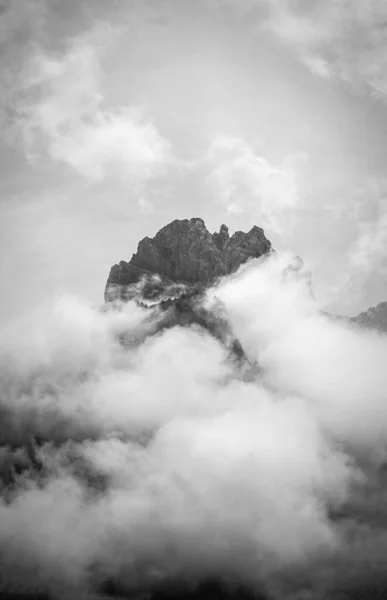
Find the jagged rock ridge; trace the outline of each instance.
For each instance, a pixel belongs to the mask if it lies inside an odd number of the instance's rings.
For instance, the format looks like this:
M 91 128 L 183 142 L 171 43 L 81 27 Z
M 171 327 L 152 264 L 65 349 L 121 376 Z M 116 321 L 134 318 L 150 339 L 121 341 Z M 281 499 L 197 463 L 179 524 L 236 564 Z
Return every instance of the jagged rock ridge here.
M 364 311 L 353 317 L 341 315 L 333 315 L 329 313 L 323 312 L 324 315 L 335 321 L 345 323 L 360 329 L 371 329 L 383 333 L 387 333 L 387 300 L 375 306 L 371 307 Z
M 139 299 L 143 302 L 157 303 L 165 309 L 174 308 L 175 316 L 168 321 L 182 324 L 192 323 L 192 302 L 204 288 L 212 284 L 220 277 L 234 272 L 249 259 L 264 256 L 273 251 L 271 244 L 260 227 L 255 226 L 247 233 L 239 231 L 230 236 L 226 225 L 222 225 L 219 232 L 209 233 L 202 218 L 194 218 L 182 220 L 175 220 L 161 229 L 153 238 L 145 237 L 138 245 L 137 251 L 128 262 L 122 261 L 111 268 L 105 289 L 105 302 L 109 304 L 117 300 Z M 378 306 L 370 308 L 355 317 L 334 316 L 323 313 L 328 317 L 348 322 L 358 326 L 376 329 L 387 333 L 387 302 L 382 302 Z M 288 270 L 296 271 L 308 278 L 308 284 L 312 294 L 310 274 L 305 272 L 301 258 L 296 257 L 295 265 L 291 265 Z
M 265 236 L 263 229 L 255 226 L 247 233 L 239 231 L 230 236 L 226 225 L 222 225 L 219 232 L 209 233 L 201 217 L 182 220 L 175 220 L 161 229 L 154 238 L 145 237 L 138 245 L 137 251 L 128 262 L 122 261 L 112 267 L 105 289 L 105 302 L 111 302 L 115 300 L 127 300 L 131 298 L 136 285 L 143 281 L 142 295 L 149 298 L 157 297 L 168 287 L 170 296 L 179 295 L 184 286 L 208 286 L 220 277 L 234 272 L 250 258 L 258 258 L 272 251 L 271 243 Z
M 146 237 L 138 245 L 137 251 L 129 262 L 122 261 L 112 267 L 105 289 L 105 308 L 116 305 L 116 301 L 134 300 L 142 305 L 151 307 L 157 305 L 157 312 L 150 311 L 147 335 L 151 335 L 164 329 L 176 326 L 199 326 L 218 339 L 230 352 L 234 359 L 245 361 L 245 355 L 243 349 L 231 330 L 228 320 L 220 303 L 208 310 L 204 307 L 202 301 L 204 291 L 220 277 L 234 272 L 244 263 L 251 258 L 258 258 L 269 254 L 272 250 L 271 243 L 266 238 L 262 229 L 255 226 L 247 233 L 239 231 L 230 236 L 226 226 L 222 225 L 219 232 L 211 234 L 200 217 L 187 220 L 176 220 L 160 230 L 153 239 Z M 141 343 L 141 339 L 135 341 L 132 335 L 128 336 L 123 332 L 120 339 L 124 345 Z
M 372 307 L 351 319 L 352 322 L 363 327 L 366 327 L 379 330 L 380 331 L 387 332 L 387 301 L 381 303 L 374 307 Z

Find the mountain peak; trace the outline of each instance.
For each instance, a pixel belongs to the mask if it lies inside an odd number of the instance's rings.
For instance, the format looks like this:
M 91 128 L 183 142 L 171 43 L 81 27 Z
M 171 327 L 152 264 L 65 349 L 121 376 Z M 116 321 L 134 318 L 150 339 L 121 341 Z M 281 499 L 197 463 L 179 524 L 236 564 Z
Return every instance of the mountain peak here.
M 167 286 L 180 285 L 190 286 L 197 285 L 204 287 L 213 283 L 220 277 L 235 272 L 241 265 L 251 258 L 258 258 L 271 252 L 271 244 L 260 227 L 255 226 L 247 233 L 239 231 L 230 236 L 228 228 L 225 224 L 221 225 L 219 232 L 210 233 L 201 217 L 191 219 L 175 220 L 160 229 L 153 238 L 145 237 L 138 245 L 137 251 L 128 262 L 122 261 L 111 268 L 105 291 L 105 301 L 126 300 L 132 298 L 131 291 L 142 281 L 146 281 L 148 291 L 155 295 Z

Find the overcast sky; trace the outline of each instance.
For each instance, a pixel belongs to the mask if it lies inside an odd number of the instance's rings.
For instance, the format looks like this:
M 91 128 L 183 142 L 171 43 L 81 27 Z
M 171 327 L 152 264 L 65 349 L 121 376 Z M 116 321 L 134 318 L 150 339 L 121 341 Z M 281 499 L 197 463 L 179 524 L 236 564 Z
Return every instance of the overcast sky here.
M 286 249 L 302 256 L 312 269 L 315 294 L 322 308 L 352 315 L 387 298 L 387 3 L 383 0 L 99 0 L 0 0 L 0 130 L 0 245 L 1 314 L 6 319 L 58 293 L 71 292 L 99 306 L 110 266 L 120 260 L 129 260 L 139 240 L 174 219 L 201 216 L 211 230 L 226 222 L 231 232 L 260 225 L 277 250 Z

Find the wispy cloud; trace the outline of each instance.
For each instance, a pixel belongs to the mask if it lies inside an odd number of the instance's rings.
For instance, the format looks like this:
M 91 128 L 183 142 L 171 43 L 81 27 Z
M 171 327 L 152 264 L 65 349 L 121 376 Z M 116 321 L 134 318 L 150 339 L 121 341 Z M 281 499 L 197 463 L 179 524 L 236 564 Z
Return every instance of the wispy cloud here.
M 252 147 L 244 139 L 224 136 L 218 136 L 211 144 L 205 160 L 210 170 L 208 178 L 208 184 L 218 201 L 223 204 L 229 213 L 248 213 L 252 215 L 272 231 L 278 233 L 283 233 L 289 225 L 289 213 L 302 203 L 299 188 L 299 176 L 296 169 L 297 163 L 307 160 L 307 156 L 302 153 L 287 158 L 279 165 L 273 165 L 266 158 L 255 153 Z
M 386 257 L 387 243 L 387 212 L 380 219 L 370 223 L 362 223 L 359 225 L 361 234 L 354 245 L 349 252 L 350 260 L 352 264 L 366 271 L 373 269 Z
M 342 303 L 342 310 L 355 314 L 361 310 L 369 304 L 366 299 L 371 293 L 375 304 L 385 299 L 386 293 L 385 283 L 387 274 L 387 204 L 385 194 L 385 181 L 371 179 L 359 193 L 360 198 L 353 200 L 351 211 L 349 207 L 343 216 L 346 224 L 352 223 L 352 232 L 348 238 L 343 250 L 342 256 L 337 257 L 338 272 L 331 267 L 331 286 L 327 285 L 327 291 L 330 301 Z
M 367 289 L 372 281 L 383 281 L 387 275 L 387 211 L 380 218 L 373 221 L 359 223 L 359 233 L 358 237 L 348 250 L 346 256 L 346 264 L 345 275 L 341 285 L 343 298 L 350 297 L 352 302 L 354 302 L 353 294 L 361 295 L 366 293 Z M 384 299 L 384 294 L 381 298 L 379 293 L 380 301 Z
M 12 125 L 17 113 L 17 108 L 15 104 L 15 97 L 19 89 L 21 76 L 26 55 L 30 52 L 32 44 L 41 42 L 44 37 L 44 32 L 47 15 L 47 4 L 46 0 L 12 2 L 3 0 L 0 3 L 0 47 L 1 59 L 0 82 L 0 128 L 2 141 L 12 142 L 14 135 Z
M 91 183 L 99 182 L 111 175 L 133 181 L 148 179 L 166 162 L 172 158 L 170 144 L 162 137 L 153 123 L 145 117 L 141 109 L 137 107 L 110 107 L 105 100 L 101 64 L 103 51 L 117 32 L 106 26 L 72 40 L 64 54 L 55 56 L 39 50 L 29 63 L 28 75 L 24 83 L 24 94 L 23 111 L 26 118 L 22 121 L 23 135 L 30 153 L 47 152 L 52 159 L 66 164 Z
M 312 0 L 305 2 L 297 2 L 293 0 L 242 0 L 241 2 L 233 1 L 227 3 L 244 16 L 249 11 L 258 29 L 269 31 L 278 39 L 289 47 L 290 51 L 315 74 L 324 78 L 336 77 L 364 92 L 368 92 L 375 98 L 384 98 L 387 93 L 386 67 L 387 63 L 387 6 L 384 0 L 373 0 L 369 3 L 362 0 Z
M 275 35 L 290 46 L 303 62 L 317 74 L 323 76 L 334 75 L 364 91 L 368 90 L 374 96 L 385 96 L 387 92 L 386 66 L 387 62 L 387 6 L 385 2 L 378 0 L 367 2 L 360 0 L 329 0 L 322 2 L 313 0 L 307 3 L 281 2 L 271 2 L 272 10 L 269 26 Z

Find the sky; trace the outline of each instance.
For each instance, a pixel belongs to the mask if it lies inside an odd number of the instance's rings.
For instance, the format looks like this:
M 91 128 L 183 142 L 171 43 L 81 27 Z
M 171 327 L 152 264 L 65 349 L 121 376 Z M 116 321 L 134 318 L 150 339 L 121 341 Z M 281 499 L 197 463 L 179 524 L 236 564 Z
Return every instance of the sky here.
M 3 322 L 59 294 L 70 293 L 99 307 L 110 267 L 121 260 L 129 260 L 142 236 L 153 236 L 159 228 L 176 218 L 202 217 L 211 231 L 226 223 L 232 231 L 259 225 L 275 248 L 302 256 L 313 272 L 313 285 L 318 304 L 326 310 L 351 315 L 387 299 L 387 183 L 385 160 L 387 134 L 387 6 L 383 0 L 136 0 L 76 0 L 0 0 L 0 172 L 0 314 Z

